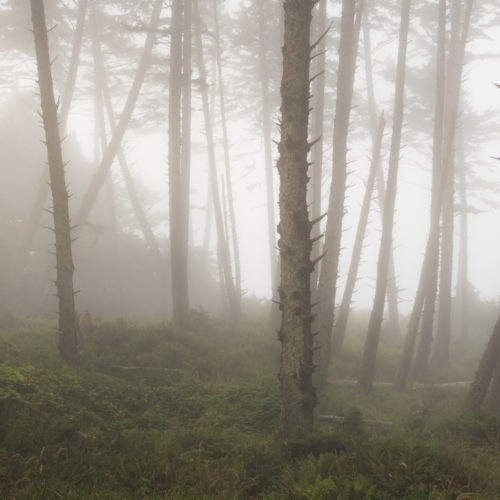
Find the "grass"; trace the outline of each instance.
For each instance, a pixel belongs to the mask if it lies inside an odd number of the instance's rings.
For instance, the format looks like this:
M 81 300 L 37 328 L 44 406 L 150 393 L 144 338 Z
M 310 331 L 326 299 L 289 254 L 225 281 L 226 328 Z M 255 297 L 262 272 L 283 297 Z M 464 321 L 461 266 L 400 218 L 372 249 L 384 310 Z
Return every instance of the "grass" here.
M 57 353 L 54 325 L 10 318 L 0 329 L 0 497 L 8 499 L 171 499 L 237 498 L 289 499 L 500 498 L 500 419 L 490 414 L 471 419 L 459 414 L 464 389 L 426 391 L 422 408 L 413 392 L 397 393 L 390 387 L 377 387 L 369 396 L 362 396 L 352 387 L 331 387 L 316 412 L 345 415 L 344 421 L 333 424 L 317 422 L 314 433 L 308 439 L 281 441 L 275 436 L 279 417 L 279 386 L 276 375 L 279 363 L 279 344 L 261 321 L 249 318 L 239 324 L 196 314 L 189 332 L 180 331 L 167 324 L 139 325 L 124 321 L 98 322 L 89 339 L 89 346 L 76 369 L 62 363 Z M 360 345 L 355 338 L 347 343 L 347 353 L 334 369 L 343 379 L 355 375 Z M 394 347 L 382 346 L 379 373 L 388 375 L 396 360 Z M 365 420 L 373 418 L 395 422 L 392 426 L 370 426 Z M 472 368 L 462 367 L 464 377 Z

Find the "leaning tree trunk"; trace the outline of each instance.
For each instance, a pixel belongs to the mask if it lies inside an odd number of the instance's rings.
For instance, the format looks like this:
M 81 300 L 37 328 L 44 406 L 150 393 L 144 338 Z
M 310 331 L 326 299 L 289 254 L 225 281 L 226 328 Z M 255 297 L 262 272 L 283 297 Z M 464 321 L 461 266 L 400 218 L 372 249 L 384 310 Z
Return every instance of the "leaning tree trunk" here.
M 432 188 L 431 211 L 431 220 L 440 215 L 439 185 L 440 171 L 442 167 L 442 155 L 444 124 L 445 98 L 445 84 L 446 76 L 445 72 L 446 56 L 446 0 L 440 0 L 438 14 L 438 36 L 436 66 L 436 80 L 435 111 L 433 143 Z M 434 319 L 437 291 L 437 284 L 439 261 L 439 242 L 435 242 L 432 248 L 435 253 L 432 257 L 432 265 L 428 273 L 428 291 L 424 302 L 419 347 L 415 361 L 413 373 L 413 380 L 422 381 L 424 376 L 433 336 Z
M 476 413 L 480 411 L 483 402 L 485 398 L 496 366 L 500 357 L 500 317 L 499 317 L 494 328 L 486 348 L 479 364 L 479 366 L 464 402 L 464 411 L 471 413 Z
M 77 357 L 77 343 L 78 319 L 75 310 L 73 279 L 74 270 L 71 243 L 71 224 L 69 215 L 68 198 L 62 154 L 57 111 L 57 105 L 54 98 L 54 94 L 43 0 L 31 0 L 32 21 L 35 44 L 43 123 L 45 132 L 53 206 L 52 210 L 54 222 L 56 265 L 56 284 L 59 307 L 59 350 L 62 357 L 69 362 L 75 362 Z
M 326 386 L 328 368 L 331 355 L 331 339 L 334 317 L 334 311 L 340 251 L 347 173 L 347 141 L 352 101 L 358 38 L 360 34 L 355 32 L 356 1 L 348 0 L 343 0 L 339 52 L 339 64 L 338 69 L 336 111 L 334 121 L 333 144 L 333 161 L 332 178 L 325 235 L 324 254 L 321 264 L 317 293 L 318 311 L 315 327 L 318 331 L 315 355 L 315 362 L 317 369 L 315 376 L 315 386 L 321 390 Z M 364 3 L 360 2 L 360 10 Z M 361 10 L 357 15 L 362 15 Z
M 224 151 L 224 160 L 226 180 L 226 185 L 230 227 L 231 231 L 226 232 L 228 241 L 230 233 L 232 237 L 232 244 L 234 259 L 234 265 L 236 293 L 240 296 L 242 295 L 241 280 L 241 272 L 240 255 L 233 193 L 231 169 L 229 150 L 229 142 L 227 126 L 224 85 L 222 69 L 222 53 L 220 43 L 220 34 L 218 16 L 218 5 L 217 0 L 213 0 L 215 32 L 217 70 L 219 85 L 219 103 L 220 107 L 222 131 Z
M 183 213 L 184 209 L 184 195 L 183 182 L 184 174 L 182 160 L 181 146 L 183 138 L 181 117 L 183 53 L 182 41 L 183 23 L 183 2 L 179 0 L 172 3 L 172 10 L 170 34 L 170 62 L 169 85 L 168 141 L 169 187 L 169 209 L 172 291 L 172 318 L 174 323 L 184 328 L 187 324 L 189 311 L 187 249 L 188 237 L 188 228 L 184 224 L 187 220 Z
M 85 223 L 109 172 L 129 123 L 146 74 L 146 70 L 149 64 L 156 36 L 156 29 L 159 23 L 163 0 L 157 0 L 154 4 L 151 18 L 142 55 L 138 65 L 135 77 L 122 113 L 105 153 L 97 170 L 87 190 L 82 199 L 79 209 L 75 218 L 75 223 L 79 225 Z
M 416 296 L 410 317 L 403 351 L 394 383 L 395 387 L 401 390 L 405 388 L 411 363 L 423 305 L 429 289 L 428 277 L 434 264 L 432 260 L 437 253 L 433 246 L 439 243 L 440 222 L 439 218 L 445 195 L 447 183 L 450 182 L 449 174 L 454 152 L 454 139 L 459 101 L 464 56 L 472 8 L 474 0 L 468 0 L 465 12 L 457 55 L 456 63 L 450 68 L 447 105 L 447 117 L 445 122 L 444 139 L 442 155 L 442 165 L 439 172 L 438 191 L 437 197 L 438 201 L 438 208 L 432 217 L 424 260 L 422 266 Z
M 363 21 L 363 34 L 366 82 L 372 141 L 374 141 L 377 133 L 377 120 L 378 112 L 375 98 L 373 78 L 371 41 L 370 32 L 370 19 L 368 11 L 369 3 L 368 3 Z M 398 336 L 400 332 L 400 326 L 398 304 L 398 293 L 393 251 L 393 245 L 391 245 L 390 256 L 389 273 L 387 287 L 388 322 L 387 329 Z M 383 224 L 383 215 L 385 196 L 385 182 L 383 168 L 377 169 L 377 190 L 381 221 Z
M 371 389 L 375 368 L 375 364 L 387 289 L 388 274 L 394 217 L 401 138 L 403 121 L 406 59 L 411 0 L 404 0 L 402 7 L 395 91 L 395 99 L 391 148 L 388 173 L 386 197 L 384 205 L 384 216 L 378 262 L 376 287 L 373 308 L 371 312 L 367 333 L 360 376 L 358 382 L 358 386 L 364 393 Z
M 332 339 L 332 356 L 338 356 L 342 350 L 350 308 L 356 282 L 366 230 L 370 208 L 376 177 L 380 164 L 380 158 L 382 139 L 385 123 L 383 114 L 379 120 L 377 133 L 373 143 L 372 156 L 371 164 L 360 214 L 348 273 L 346 283 L 335 326 Z
M 231 265 L 229 248 L 225 234 L 223 216 L 218 184 L 215 150 L 207 84 L 201 32 L 201 23 L 199 11 L 198 0 L 194 0 L 194 9 L 195 39 L 197 63 L 199 74 L 200 87 L 205 126 L 207 141 L 210 182 L 218 242 L 218 251 L 219 259 L 223 272 L 223 279 L 230 312 L 233 318 L 238 319 L 241 314 L 241 295 L 239 295 L 235 287 Z
M 311 118 L 312 124 L 311 137 L 315 142 L 311 149 L 311 167 L 310 171 L 311 187 L 309 194 L 310 216 L 312 220 L 318 219 L 321 215 L 323 157 L 323 141 L 325 93 L 326 42 L 327 30 L 327 0 L 319 0 L 319 8 L 314 17 L 315 21 L 314 40 L 311 41 L 317 44 L 316 49 L 318 53 L 314 60 L 312 93 L 313 95 L 312 114 Z M 316 224 L 312 230 L 313 241 L 319 241 L 313 245 L 312 260 L 319 259 L 321 246 L 319 242 L 321 231 L 320 224 Z M 316 266 L 312 274 L 311 281 L 312 290 L 316 290 L 319 273 L 319 266 Z
M 278 227 L 281 270 L 281 281 L 279 289 L 282 315 L 282 322 L 279 334 L 282 347 L 279 378 L 281 387 L 280 435 L 284 437 L 309 433 L 312 429 L 315 394 L 312 382 L 313 366 L 313 349 L 310 278 L 314 266 L 310 260 L 312 245 L 310 234 L 311 230 L 307 206 L 308 158 L 309 145 L 308 140 L 310 42 L 311 12 L 314 0 L 284 0 L 285 24 L 285 38 L 283 50 L 283 72 L 281 86 L 281 139 L 278 147 L 280 156 L 277 165 L 280 178 L 279 208 L 280 220 Z
M 66 128 L 67 120 L 73 99 L 74 90 L 79 64 L 88 0 L 80 0 L 79 5 L 75 30 L 73 40 L 71 57 L 60 110 L 59 115 L 59 120 L 63 132 Z M 17 260 L 14 270 L 23 270 L 30 251 L 33 246 L 33 242 L 40 226 L 40 221 L 49 188 L 48 176 L 44 174 L 41 179 L 37 193 L 28 218 L 25 231 L 21 240 L 17 254 Z

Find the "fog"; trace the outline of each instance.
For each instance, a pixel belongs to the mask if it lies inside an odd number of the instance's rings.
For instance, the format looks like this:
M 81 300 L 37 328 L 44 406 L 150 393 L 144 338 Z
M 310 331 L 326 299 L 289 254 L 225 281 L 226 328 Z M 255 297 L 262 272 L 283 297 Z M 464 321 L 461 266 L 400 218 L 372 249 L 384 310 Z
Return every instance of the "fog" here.
M 263 112 L 272 120 L 272 140 L 279 140 L 280 17 L 277 5 L 268 5 L 262 42 L 258 37 L 258 23 L 248 21 L 258 14 L 256 7 L 232 0 L 219 12 L 223 79 L 236 226 L 241 256 L 242 287 L 246 297 L 271 298 L 271 269 L 268 246 Z M 21 2 L 3 2 L 1 132 L 2 152 L 2 262 L 9 279 L 3 281 L 4 302 L 20 310 L 46 314 L 56 311 L 52 286 L 46 283 L 51 265 L 51 221 L 47 212 L 36 226 L 30 248 L 19 248 L 35 203 L 39 182 L 44 182 L 45 156 L 39 124 L 36 67 L 29 28 L 29 8 Z M 468 232 L 468 278 L 471 294 L 494 302 L 500 293 L 498 278 L 500 241 L 494 230 L 499 210 L 494 194 L 500 179 L 494 156 L 498 155 L 494 124 L 498 109 L 498 89 L 493 85 L 500 77 L 495 58 L 494 14 L 488 4 L 475 7 L 466 53 L 457 136 L 456 161 L 462 161 L 467 180 Z M 116 160 L 107 182 L 75 242 L 75 285 L 81 292 L 77 299 L 80 310 L 91 309 L 110 316 L 128 314 L 161 318 L 170 306 L 159 302 L 154 267 L 130 203 Z M 407 93 L 394 231 L 395 265 L 401 312 L 408 312 L 415 293 L 428 230 L 430 203 L 435 65 L 435 6 L 418 1 L 410 28 L 407 70 Z M 154 51 L 122 145 L 143 207 L 168 265 L 168 100 L 169 40 L 166 32 L 170 9 L 164 8 Z M 193 307 L 220 311 L 214 223 L 207 216 L 209 178 L 198 69 L 193 65 L 190 227 L 190 299 Z M 92 58 L 91 27 L 86 24 L 73 97 L 70 109 L 63 152 L 71 197 L 70 214 L 75 214 L 101 156 L 96 140 L 95 79 Z M 108 2 L 96 8 L 111 97 L 117 118 L 128 95 L 145 38 L 144 28 L 148 15 L 147 2 L 140 9 Z M 358 57 L 348 143 L 349 187 L 346 200 L 339 277 L 340 292 L 346 275 L 371 155 L 365 66 L 362 33 Z M 374 91 L 378 108 L 391 120 L 398 25 L 389 8 L 382 5 L 370 8 Z M 331 139 L 335 109 L 335 88 L 338 59 L 339 5 L 335 2 L 328 6 L 329 31 L 326 37 L 326 50 L 323 149 L 323 211 L 327 203 L 331 174 Z M 48 8 L 48 24 L 54 27 L 50 35 L 56 96 L 63 96 L 70 60 L 77 9 L 70 2 Z M 213 33 L 213 13 L 207 4 L 202 6 L 205 57 L 219 181 L 224 177 L 224 158 L 219 89 Z M 380 226 L 379 207 L 373 200 L 353 307 L 369 309 L 373 296 Z M 262 79 L 258 44 L 265 43 L 265 62 L 268 75 L 269 108 L 262 110 Z M 456 190 L 455 211 L 454 294 L 456 284 L 461 204 Z M 387 169 L 390 130 L 387 126 L 382 151 L 382 166 Z M 274 211 L 277 217 L 277 173 L 273 167 Z M 278 156 L 273 144 L 273 164 Z M 112 137 L 107 126 L 106 142 Z

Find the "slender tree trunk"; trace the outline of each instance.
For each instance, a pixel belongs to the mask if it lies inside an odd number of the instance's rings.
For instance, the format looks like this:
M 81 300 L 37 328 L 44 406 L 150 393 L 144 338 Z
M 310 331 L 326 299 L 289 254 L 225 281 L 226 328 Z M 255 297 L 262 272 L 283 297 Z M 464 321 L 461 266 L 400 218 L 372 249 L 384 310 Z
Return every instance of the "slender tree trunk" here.
M 234 259 L 235 281 L 236 291 L 239 296 L 242 296 L 241 283 L 241 272 L 240 257 L 234 201 L 232 186 L 231 163 L 230 164 L 229 145 L 225 105 L 225 97 L 224 84 L 222 70 L 222 59 L 220 43 L 220 34 L 218 16 L 218 1 L 214 0 L 213 3 L 214 10 L 215 30 L 216 53 L 219 87 L 219 98 L 222 128 L 224 152 L 224 159 L 226 180 L 227 198 L 231 231 L 227 233 L 228 241 L 230 233 L 232 236 L 232 243 Z
M 183 77 L 182 73 L 183 67 L 183 0 L 177 0 L 172 3 L 172 13 L 170 35 L 169 113 L 168 117 L 169 129 L 168 136 L 169 152 L 168 156 L 169 170 L 169 206 L 172 294 L 172 318 L 174 323 L 182 327 L 187 326 L 189 311 L 187 250 L 187 238 L 188 232 L 185 226 L 186 218 L 184 214 L 184 194 L 182 153 L 187 153 L 182 146 L 182 132 L 181 109 Z
M 358 382 L 358 386 L 361 390 L 366 392 L 371 389 L 375 368 L 376 357 L 384 308 L 387 285 L 394 216 L 394 212 L 397 189 L 397 181 L 403 120 L 406 60 L 408 34 L 410 14 L 411 0 L 403 0 L 402 7 L 396 79 L 395 99 L 392 136 L 387 185 L 386 198 L 384 206 L 384 217 L 378 263 L 376 288 L 373 308 L 370 317 L 367 333 L 360 376 Z
M 318 331 L 315 362 L 318 368 L 315 374 L 315 386 L 321 390 L 325 387 L 331 352 L 331 339 L 333 324 L 339 259 L 347 173 L 347 140 L 351 109 L 359 31 L 356 34 L 355 25 L 356 2 L 349 0 L 343 0 L 342 9 L 341 30 L 339 52 L 339 65 L 337 81 L 337 91 L 336 112 L 334 120 L 333 145 L 333 159 L 332 180 L 329 201 L 324 248 L 324 255 L 321 264 L 318 287 L 318 315 L 315 327 Z M 364 2 L 359 2 L 358 15 L 362 15 L 361 9 Z
M 363 33 L 365 64 L 365 71 L 370 121 L 370 127 L 372 138 L 374 142 L 377 132 L 377 119 L 378 113 L 374 91 L 371 49 L 371 45 L 369 13 L 366 12 L 363 23 Z M 398 304 L 398 293 L 394 260 L 393 245 L 391 242 L 389 272 L 387 287 L 388 319 L 388 330 L 397 335 L 400 333 L 400 326 Z M 385 182 L 383 168 L 377 169 L 377 189 L 381 220 L 383 223 L 383 217 L 385 194 Z M 368 3 L 366 10 L 368 10 L 370 3 Z
M 460 320 L 460 332 L 459 337 L 461 341 L 467 340 L 469 333 L 469 291 L 468 268 L 468 206 L 467 183 L 467 168 L 464 155 L 463 137 L 460 137 L 457 144 L 458 168 L 458 186 L 460 213 L 460 233 L 458 263 L 457 296 L 457 302 Z
M 121 116 L 116 127 L 110 142 L 99 166 L 86 192 L 83 197 L 80 207 L 75 218 L 75 223 L 79 225 L 85 223 L 95 202 L 101 188 L 102 188 L 128 126 L 131 117 L 145 76 L 146 70 L 149 64 L 155 40 L 156 31 L 159 21 L 163 0 L 157 0 L 154 4 L 149 28 L 147 32 L 146 40 L 143 52 L 140 59 L 135 77 Z
M 445 102 L 445 86 L 446 76 L 445 72 L 446 56 L 446 0 L 440 0 L 438 16 L 438 36 L 436 66 L 436 82 L 435 113 L 433 143 L 432 189 L 431 210 L 431 220 L 438 216 L 440 209 L 439 190 L 439 179 L 442 166 L 442 156 Z M 432 247 L 435 254 L 432 258 L 432 264 L 428 276 L 428 292 L 424 302 L 419 349 L 416 356 L 412 379 L 419 381 L 423 380 L 433 338 L 434 318 L 437 290 L 437 282 L 439 262 L 439 242 L 436 242 Z
M 280 178 L 280 191 L 279 198 L 280 222 L 278 227 L 281 270 L 281 283 L 279 288 L 282 316 L 282 322 L 279 335 L 282 346 L 280 369 L 281 399 L 280 432 L 282 437 L 307 434 L 312 430 L 315 394 L 312 382 L 313 366 L 313 352 L 310 275 L 314 267 L 310 260 L 312 245 L 310 234 L 311 230 L 307 209 L 308 157 L 309 146 L 308 139 L 310 38 L 311 11 L 314 4 L 313 0 L 284 0 L 285 24 L 285 38 L 283 50 L 283 72 L 281 86 L 281 139 L 278 147 L 280 156 L 277 165 Z
M 202 99 L 207 142 L 210 179 L 216 227 L 218 238 L 218 250 L 220 262 L 223 270 L 226 293 L 230 311 L 232 317 L 236 319 L 240 317 L 241 313 L 241 299 L 236 290 L 233 279 L 232 272 L 229 249 L 224 231 L 224 227 L 222 210 L 218 184 L 214 142 L 206 78 L 206 73 L 203 54 L 203 49 L 201 33 L 201 23 L 198 5 L 198 0 L 194 1 L 194 13 L 195 35 L 196 53 Z
M 160 301 L 162 308 L 162 316 L 166 317 L 165 311 L 168 295 L 168 279 L 165 260 L 159 247 L 157 239 L 154 234 L 140 200 L 128 165 L 121 146 L 118 149 L 117 156 L 125 184 L 134 212 L 147 245 L 155 262 L 160 286 Z M 113 134 L 116 126 L 116 121 L 108 85 L 104 62 L 99 39 L 99 22 L 95 11 L 96 7 L 93 4 L 90 9 L 90 23 L 91 27 L 93 56 L 95 68 L 96 82 L 101 90 L 110 128 L 111 134 Z
M 494 371 L 500 357 L 500 316 L 494 328 L 487 346 L 481 359 L 479 366 L 464 402 L 464 411 L 471 413 L 478 413 L 486 396 Z
M 80 58 L 84 27 L 88 0 L 80 0 L 78 10 L 77 20 L 73 40 L 71 57 L 59 115 L 59 120 L 62 130 L 66 129 L 67 120 L 72 102 Z M 17 253 L 18 259 L 14 269 L 21 271 L 25 266 L 29 253 L 33 246 L 33 242 L 40 226 L 40 220 L 49 189 L 48 171 L 42 176 L 37 193 L 28 218 L 25 232 L 20 243 L 19 249 Z
M 309 194 L 310 215 L 312 220 L 318 219 L 322 214 L 321 210 L 322 194 L 323 148 L 323 138 L 325 95 L 325 74 L 326 48 L 327 13 L 327 0 L 320 0 L 318 10 L 313 18 L 315 27 L 313 43 L 319 43 L 316 47 L 317 55 L 314 60 L 313 80 L 312 91 L 313 95 L 312 128 L 312 140 L 317 142 L 311 147 L 311 187 Z M 312 240 L 319 242 L 313 245 L 312 256 L 313 261 L 319 258 L 321 248 L 319 241 L 321 231 L 320 224 L 315 224 L 312 230 Z M 315 291 L 318 284 L 319 266 L 316 266 L 311 277 L 311 288 Z
M 269 77 L 267 65 L 267 50 L 268 44 L 266 35 L 265 0 L 259 0 L 259 61 L 262 104 L 262 116 L 266 183 L 268 230 L 269 257 L 270 265 L 270 273 L 272 285 L 272 292 L 273 298 L 276 294 L 278 283 L 276 279 L 277 275 L 276 268 L 277 261 L 276 248 L 276 229 L 274 188 L 273 175 L 272 142 L 271 101 L 269 93 Z
M 489 409 L 497 413 L 500 413 L 500 362 L 497 360 L 496 366 L 492 376 L 491 385 L 489 393 Z
M 448 85 L 447 118 L 445 122 L 444 139 L 442 154 L 442 166 L 439 173 L 438 190 L 438 209 L 432 218 L 429 233 L 428 240 L 415 300 L 410 318 L 405 342 L 395 381 L 395 387 L 401 390 L 405 389 L 416 339 L 423 305 L 429 289 L 428 277 L 434 264 L 432 260 L 436 254 L 433 245 L 439 244 L 440 220 L 440 214 L 445 195 L 447 183 L 449 182 L 450 165 L 454 154 L 454 135 L 457 116 L 464 56 L 472 8 L 474 0 L 468 0 L 465 11 L 456 63 L 450 69 Z
M 53 206 L 56 262 L 56 286 L 59 305 L 59 350 L 62 357 L 69 362 L 75 362 L 77 357 L 77 344 L 78 320 L 75 310 L 73 279 L 74 270 L 71 245 L 71 226 L 69 214 L 68 199 L 62 155 L 57 109 L 54 94 L 43 0 L 31 0 L 31 6 L 33 29 L 35 44 L 43 123 L 45 132 Z
M 332 350 L 333 356 L 339 355 L 342 350 L 351 303 L 354 290 L 357 279 L 358 271 L 370 208 L 377 172 L 380 166 L 380 158 L 382 139 L 385 123 L 385 121 L 382 114 L 379 120 L 378 130 L 373 144 L 371 165 L 367 182 L 352 253 L 351 260 L 346 283 L 334 330 L 332 341 Z

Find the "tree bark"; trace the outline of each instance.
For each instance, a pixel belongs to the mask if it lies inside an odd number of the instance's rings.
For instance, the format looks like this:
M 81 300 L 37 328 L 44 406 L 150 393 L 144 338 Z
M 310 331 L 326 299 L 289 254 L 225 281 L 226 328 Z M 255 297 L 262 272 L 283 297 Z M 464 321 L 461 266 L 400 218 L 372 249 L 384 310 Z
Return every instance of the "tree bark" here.
M 284 0 L 285 38 L 283 50 L 283 72 L 281 86 L 281 139 L 278 147 L 280 156 L 277 165 L 280 178 L 279 208 L 280 220 L 278 228 L 281 269 L 281 283 L 279 288 L 282 316 L 279 338 L 282 346 L 279 378 L 281 387 L 280 435 L 285 438 L 294 435 L 304 435 L 312 431 L 315 394 L 312 382 L 313 366 L 312 354 L 313 350 L 311 304 L 310 275 L 314 267 L 310 260 L 312 245 L 310 234 L 311 230 L 307 207 L 308 159 L 309 144 L 308 140 L 310 36 L 311 12 L 314 0 Z
M 188 145 L 185 149 L 183 143 L 181 112 L 183 77 L 183 0 L 172 1 L 172 12 L 170 32 L 170 58 L 168 132 L 169 196 L 169 208 L 172 291 L 172 319 L 175 324 L 181 327 L 187 327 L 189 312 L 187 248 L 188 241 L 187 218 L 184 212 L 184 184 L 183 180 L 185 173 L 183 168 L 182 155 L 187 153 Z
M 330 191 L 324 248 L 324 256 L 321 262 L 317 296 L 318 304 L 318 313 L 315 328 L 318 332 L 315 354 L 315 362 L 317 369 L 315 376 L 315 386 L 322 391 L 326 384 L 328 368 L 331 355 L 331 339 L 333 324 L 341 238 L 347 174 L 347 140 L 351 108 L 359 32 L 359 24 L 357 35 L 355 28 L 356 2 L 349 0 L 343 0 L 342 7 L 341 30 L 339 50 L 339 62 L 337 82 L 337 92 L 336 111 L 334 120 L 332 181 Z M 360 2 L 358 15 L 362 15 L 361 9 L 364 2 Z
M 392 136 L 387 183 L 386 199 L 384 205 L 384 216 L 377 271 L 377 280 L 373 307 L 370 317 L 367 333 L 360 376 L 358 382 L 358 388 L 366 393 L 371 389 L 375 368 L 375 364 L 386 295 L 390 257 L 390 250 L 392 243 L 392 236 L 397 185 L 402 128 L 403 123 L 406 58 L 411 0 L 404 0 L 402 6 L 395 91 L 395 99 Z
M 131 117 L 144 79 L 147 67 L 149 64 L 155 40 L 155 34 L 159 21 L 163 0 L 157 0 L 154 4 L 149 28 L 147 34 L 145 45 L 140 59 L 135 77 L 121 116 L 115 129 L 115 131 L 99 166 L 86 192 L 83 197 L 80 207 L 75 218 L 75 223 L 78 225 L 85 223 L 88 217 L 98 195 L 106 179 L 108 171 L 111 167 L 129 123 Z
M 198 5 L 198 0 L 194 0 L 194 16 L 196 53 L 205 126 L 207 141 L 209 170 L 210 174 L 210 181 L 218 242 L 218 251 L 220 263 L 224 274 L 223 278 L 228 302 L 231 315 L 234 319 L 238 319 L 241 314 L 241 296 L 238 294 L 234 284 L 231 265 L 229 248 L 224 230 L 224 224 L 220 197 L 218 183 L 214 141 L 210 109 L 208 95 L 206 72 L 204 61 L 202 40 L 201 33 L 201 23 Z
M 471 413 L 478 413 L 486 396 L 494 371 L 500 357 L 500 317 L 499 317 L 491 335 L 487 346 L 480 361 L 479 366 L 464 402 L 464 411 Z
M 59 308 L 59 352 L 66 361 L 73 363 L 77 360 L 77 344 L 78 320 L 75 310 L 73 279 L 74 270 L 71 245 L 71 226 L 69 214 L 68 194 L 66 185 L 60 138 L 57 105 L 54 98 L 54 94 L 43 0 L 30 0 L 31 8 L 41 102 L 43 126 L 45 132 L 53 206 L 56 262 L 56 285 Z
M 385 122 L 383 115 L 379 119 L 376 136 L 373 143 L 372 158 L 360 214 L 347 279 L 332 338 L 332 352 L 333 356 L 339 355 L 342 350 L 350 308 L 355 286 L 357 279 L 358 271 L 370 208 L 377 172 L 380 166 L 381 145 Z

